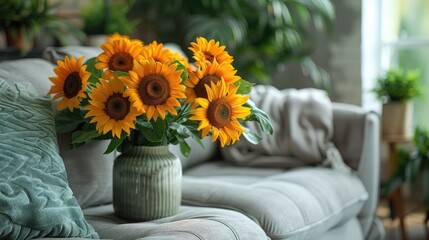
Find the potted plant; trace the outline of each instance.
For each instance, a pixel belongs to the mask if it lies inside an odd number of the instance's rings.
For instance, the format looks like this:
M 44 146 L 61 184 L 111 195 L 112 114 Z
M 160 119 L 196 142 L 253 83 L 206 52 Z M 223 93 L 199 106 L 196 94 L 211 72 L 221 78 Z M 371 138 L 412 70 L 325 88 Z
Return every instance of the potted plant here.
M 383 189 L 383 194 L 388 194 L 390 193 L 399 187 L 404 183 L 408 183 L 412 188 L 410 189 L 414 191 L 417 180 L 421 178 L 421 190 L 424 206 L 426 210 L 426 216 L 425 223 L 427 223 L 429 219 L 429 133 L 427 130 L 420 127 L 416 127 L 413 139 L 414 149 L 410 150 L 400 149 L 398 150 L 394 160 L 395 162 L 395 170 L 393 174 L 386 183 Z
M 129 1 L 119 1 L 107 2 L 103 0 L 92 0 L 82 9 L 81 14 L 84 23 L 83 30 L 87 36 L 86 44 L 92 46 L 98 46 L 106 41 L 107 34 L 108 35 L 116 33 L 123 35 L 129 35 L 133 32 L 139 21 L 138 19 L 129 20 L 128 14 L 134 4 Z
M 411 71 L 407 72 L 402 69 L 390 69 L 381 77 L 377 81 L 376 86 L 373 90 L 379 100 L 383 101 L 382 114 L 382 134 L 386 137 L 403 137 L 407 138 L 412 136 L 412 113 L 413 105 L 410 100 L 415 97 L 421 95 L 422 91 L 419 81 L 420 75 L 418 71 Z
M 31 50 L 34 38 L 43 28 L 49 34 L 56 38 L 62 45 L 67 45 L 69 33 L 79 38 L 83 38 L 83 33 L 78 28 L 58 17 L 52 14 L 53 7 L 48 0 L 4 0 L 0 6 L 0 28 L 4 30 L 6 37 L 7 45 L 10 47 L 21 50 L 25 52 Z

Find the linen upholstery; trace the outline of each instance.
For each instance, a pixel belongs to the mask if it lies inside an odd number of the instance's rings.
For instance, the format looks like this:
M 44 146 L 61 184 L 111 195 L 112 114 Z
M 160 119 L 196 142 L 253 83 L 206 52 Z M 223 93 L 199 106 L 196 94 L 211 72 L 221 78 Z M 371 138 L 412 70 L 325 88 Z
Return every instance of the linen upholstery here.
M 201 140 L 203 146 L 199 145 L 196 141 L 191 138 L 186 140 L 191 147 L 191 151 L 188 157 L 186 157 L 181 153 L 179 145 L 170 145 L 169 147 L 170 151 L 180 158 L 183 170 L 188 169 L 193 166 L 200 164 L 208 160 L 213 159 L 219 154 L 218 150 L 220 145 L 217 142 L 213 143 L 211 141 L 211 137 L 207 137 Z
M 245 170 L 232 165 L 228 168 L 224 166 L 222 171 L 217 168 L 211 172 L 206 169 L 198 174 L 198 170 L 193 169 L 191 177 L 186 170 L 183 179 L 183 203 L 188 205 L 221 207 L 241 212 L 259 224 L 271 239 L 316 239 L 319 235 L 333 227 L 356 216 L 362 209 L 363 205 L 368 197 L 366 190 L 360 181 L 356 176 L 326 168 L 297 168 L 273 175 L 271 170 L 261 169 L 262 173 L 257 177 L 251 172 L 246 179 L 244 175 Z M 234 177 L 234 168 L 240 177 Z M 205 172 L 208 176 L 202 177 Z M 268 174 L 263 177 L 263 173 Z
M 88 220 L 97 230 L 101 238 L 118 239 L 125 240 L 130 239 L 159 240 L 157 239 L 186 240 L 190 240 L 194 239 L 199 240 L 223 239 L 228 240 L 260 240 L 267 239 L 266 235 L 258 225 L 240 213 L 224 209 L 182 206 L 177 214 L 172 216 L 155 220 L 143 222 L 131 222 L 125 219 L 118 218 L 113 212 L 113 205 L 103 206 L 90 208 L 85 210 L 85 215 Z
M 366 189 L 369 194 L 369 198 L 359 216 L 365 238 L 370 240 L 370 231 L 376 232 L 376 236 L 382 236 L 383 232 L 377 227 L 378 223 L 374 215 L 378 203 L 379 195 L 380 155 L 380 122 L 379 115 L 374 112 L 367 112 L 356 106 L 342 103 L 333 103 L 334 123 L 334 133 L 333 140 L 347 163 L 352 167 L 357 170 L 355 174 L 360 178 Z
M 55 75 L 53 69 L 54 65 L 42 59 L 18 59 L 20 60 L 4 61 L 0 62 L 0 79 L 6 82 L 11 86 L 18 83 L 27 87 L 29 91 L 33 93 L 37 93 L 40 95 L 47 95 L 51 85 L 49 78 Z
M 270 135 L 262 132 L 259 127 L 253 122 L 247 123 L 248 127 L 263 138 L 257 145 L 249 142 L 243 137 L 235 144 L 223 149 L 222 153 L 225 159 L 233 162 L 239 165 L 292 168 L 302 166 L 329 165 L 336 169 L 344 171 L 349 171 L 336 147 L 331 141 L 333 133 L 332 107 L 331 102 L 324 91 L 316 89 L 289 89 L 279 90 L 272 86 L 268 85 L 258 85 L 253 88 L 250 94 L 250 98 L 255 104 L 259 108 L 268 114 L 274 127 L 274 133 Z
M 21 85 L 10 86 L 4 81 L 0 79 L 0 226 L 0 239 L 22 239 L 48 236 L 57 237 L 80 237 L 97 238 L 98 234 L 94 230 L 86 221 L 81 210 L 68 185 L 65 167 L 59 155 L 51 103 L 49 98 L 31 94 L 25 86 Z

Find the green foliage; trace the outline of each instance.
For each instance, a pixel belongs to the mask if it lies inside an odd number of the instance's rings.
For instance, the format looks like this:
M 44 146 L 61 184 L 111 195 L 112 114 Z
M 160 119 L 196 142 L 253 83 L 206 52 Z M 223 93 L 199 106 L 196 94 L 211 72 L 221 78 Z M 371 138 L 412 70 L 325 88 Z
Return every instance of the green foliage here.
M 15 38 L 20 30 L 25 34 L 25 42 L 24 51 L 28 51 L 34 36 L 38 34 L 42 28 L 49 34 L 53 36 L 63 45 L 68 45 L 70 34 L 82 39 L 85 34 L 76 27 L 68 22 L 54 15 L 52 12 L 55 6 L 49 3 L 49 0 L 4 0 L 0 5 L 0 27 L 4 29 L 10 29 Z
M 257 83 L 266 83 L 277 70 L 278 64 L 288 61 L 295 61 L 300 62 L 304 72 L 308 73 L 317 83 L 325 84 L 329 79 L 326 73 L 315 65 L 309 57 L 313 49 L 313 34 L 317 31 L 329 31 L 335 16 L 334 8 L 329 0 L 309 0 L 305 1 L 287 0 L 231 0 L 227 1 L 211 0 L 190 1 L 176 0 L 161 1 L 137 0 L 135 10 L 144 11 L 144 15 L 148 18 L 149 24 L 153 25 L 159 41 L 179 43 L 185 50 L 189 41 L 194 41 L 197 37 L 201 36 L 218 40 L 224 45 L 228 46 L 228 50 L 235 58 L 234 65 L 245 79 Z
M 379 78 L 373 91 L 376 95 L 378 99 L 382 100 L 384 102 L 396 102 L 398 101 L 405 102 L 413 98 L 422 94 L 422 89 L 419 82 L 420 76 L 420 72 L 416 71 L 405 72 L 404 70 L 400 69 L 390 69 L 383 76 Z
M 102 34 L 109 34 L 118 33 L 124 35 L 128 35 L 132 33 L 139 22 L 139 20 L 129 20 L 128 14 L 133 5 L 133 3 L 129 1 L 111 1 L 109 5 L 107 6 L 104 5 L 105 0 L 91 0 L 86 7 L 82 9 L 81 14 L 84 21 L 84 26 L 83 31 L 89 35 Z
M 422 177 L 422 190 L 425 209 L 429 210 L 429 140 L 429 132 L 425 129 L 418 127 L 415 130 L 413 141 L 415 146 L 415 150 L 409 151 L 400 148 L 396 153 L 395 162 L 396 167 L 394 174 L 389 179 L 383 189 L 383 194 L 388 194 L 404 183 L 408 183 L 414 187 L 419 175 Z

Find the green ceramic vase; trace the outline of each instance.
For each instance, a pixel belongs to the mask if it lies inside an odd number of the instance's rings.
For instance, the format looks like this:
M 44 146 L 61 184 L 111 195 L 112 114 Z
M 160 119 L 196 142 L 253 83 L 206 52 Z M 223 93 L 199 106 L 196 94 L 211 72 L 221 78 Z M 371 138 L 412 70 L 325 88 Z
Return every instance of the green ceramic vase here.
M 168 146 L 134 146 L 134 147 L 118 156 L 114 163 L 113 174 L 113 202 L 115 214 L 120 217 L 140 221 L 152 220 L 173 215 L 178 212 L 179 207 L 181 203 L 181 197 L 182 171 L 180 159 L 174 154 L 169 151 Z

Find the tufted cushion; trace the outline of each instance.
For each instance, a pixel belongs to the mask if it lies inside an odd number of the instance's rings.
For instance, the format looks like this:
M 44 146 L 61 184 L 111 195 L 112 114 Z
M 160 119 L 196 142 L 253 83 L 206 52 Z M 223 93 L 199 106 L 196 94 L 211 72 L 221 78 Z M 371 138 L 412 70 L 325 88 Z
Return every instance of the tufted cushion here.
M 71 149 L 69 145 L 69 135 L 59 135 L 58 139 L 60 150 L 60 154 L 65 164 L 70 185 L 79 204 L 84 208 L 101 204 L 112 202 L 112 173 L 114 154 L 103 154 L 107 147 L 108 141 L 96 141 L 79 148 Z M 17 83 L 27 87 L 31 93 L 41 95 L 46 95 L 51 87 L 50 77 L 54 76 L 53 68 L 54 64 L 42 59 L 21 59 L 19 60 L 5 61 L 0 63 L 0 79 L 5 81 L 10 85 Z M 91 48 L 69 47 L 68 50 L 73 51 L 89 53 L 96 51 Z
M 48 97 L 30 93 L 27 88 L 22 85 L 9 86 L 6 82 L 0 79 L 0 239 L 22 239 L 49 236 L 56 237 L 99 237 L 85 220 L 81 209 L 73 195 L 68 185 L 66 173 L 63 162 L 59 155 L 54 123 L 54 116 L 52 111 L 50 99 Z
M 268 238 L 259 226 L 245 216 L 239 213 L 233 211 L 222 209 L 195 207 L 188 207 L 184 206 L 180 207 L 179 212 L 172 216 L 146 222 L 131 222 L 121 219 L 114 215 L 112 205 L 108 205 L 86 209 L 85 212 L 86 217 L 100 235 L 101 238 L 116 239 L 120 239 L 125 240 L 130 239 L 159 240 L 157 239 L 186 240 L 222 239 L 229 240 L 259 240 Z
M 317 239 L 317 236 L 344 221 L 357 216 L 368 197 L 366 190 L 358 178 L 353 175 L 325 168 L 299 168 L 287 171 L 283 171 L 274 168 L 262 169 L 229 166 L 222 162 L 211 162 L 186 171 L 183 178 L 183 203 L 193 205 L 219 207 L 235 210 L 245 214 L 259 224 L 271 239 L 284 239 L 292 236 L 296 239 Z

